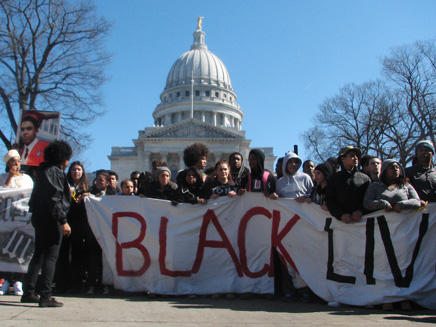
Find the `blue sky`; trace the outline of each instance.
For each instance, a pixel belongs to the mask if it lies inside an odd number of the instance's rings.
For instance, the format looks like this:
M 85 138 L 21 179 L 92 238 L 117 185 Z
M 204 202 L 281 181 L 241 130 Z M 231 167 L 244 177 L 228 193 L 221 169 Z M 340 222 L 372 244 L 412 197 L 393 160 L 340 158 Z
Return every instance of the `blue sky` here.
M 358 84 L 381 77 L 380 58 L 389 54 L 390 48 L 436 37 L 436 1 L 401 1 L 360 0 L 278 1 L 239 0 L 234 1 L 96 0 L 97 12 L 114 24 L 106 47 L 114 56 L 106 74 L 111 77 L 103 89 L 106 114 L 89 125 L 94 141 L 79 158 L 85 162 L 87 171 L 110 167 L 111 146 L 133 146 L 132 139 L 137 138 L 139 130 L 153 125 L 152 113 L 158 103 L 170 68 L 179 56 L 191 48 L 198 15 L 204 17 L 202 25 L 208 49 L 221 59 L 228 69 L 237 100 L 245 115 L 241 125 L 253 147 L 274 147 L 274 154 L 279 157 L 299 143 L 301 159 L 307 159 L 300 134 L 313 125 L 312 120 L 323 100 L 336 94 L 341 87 L 348 83 Z

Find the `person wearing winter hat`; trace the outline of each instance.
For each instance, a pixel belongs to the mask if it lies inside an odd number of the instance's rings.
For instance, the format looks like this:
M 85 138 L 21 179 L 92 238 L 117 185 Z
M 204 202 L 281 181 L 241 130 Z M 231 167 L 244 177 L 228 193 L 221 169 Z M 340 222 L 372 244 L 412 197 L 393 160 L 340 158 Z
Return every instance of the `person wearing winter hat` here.
M 317 186 L 313 188 L 311 196 L 308 200 L 307 203 L 313 202 L 321 206 L 322 209 L 326 211 L 328 210 L 325 201 L 325 193 L 327 185 L 329 179 L 332 175 L 332 166 L 326 162 L 316 166 L 314 171 L 315 179 Z
M 152 198 L 168 200 L 173 200 L 177 198 L 177 188 L 178 188 L 177 184 L 171 181 L 171 170 L 167 167 L 159 167 L 155 173 L 156 179 L 151 183 L 146 196 Z
M 433 158 L 435 151 L 433 143 L 428 140 L 421 140 L 416 144 L 415 151 L 417 162 L 413 166 L 406 168 L 405 174 L 407 178 L 409 178 L 410 182 L 417 192 L 421 201 L 421 206 L 425 205 L 426 202 L 436 202 L 436 170 L 433 164 Z
M 338 161 L 341 165 L 341 171 L 333 175 L 328 182 L 325 195 L 325 199 L 329 212 L 336 218 L 345 223 L 352 223 L 360 221 L 363 215 L 366 211 L 363 206 L 363 198 L 367 188 L 371 182 L 371 179 L 363 173 L 358 171 L 358 163 L 361 157 L 361 149 L 351 146 L 346 146 L 341 149 L 339 153 Z

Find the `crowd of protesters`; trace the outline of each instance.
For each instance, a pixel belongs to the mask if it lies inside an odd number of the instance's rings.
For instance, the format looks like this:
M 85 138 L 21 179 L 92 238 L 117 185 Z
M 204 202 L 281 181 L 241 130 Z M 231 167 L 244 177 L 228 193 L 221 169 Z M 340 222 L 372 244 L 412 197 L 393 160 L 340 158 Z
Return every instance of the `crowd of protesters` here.
M 85 169 L 80 161 L 72 162 L 66 174 L 64 173 L 72 153 L 68 143 L 56 140 L 44 149 L 44 160 L 33 179 L 20 171 L 21 157 L 17 150 L 11 150 L 3 157 L 6 164 L 6 174 L 0 175 L 0 186 L 14 188 L 33 188 L 29 203 L 32 224 L 35 230 L 35 250 L 23 284 L 14 276 L 4 279 L 0 295 L 6 294 L 10 283 L 14 283 L 15 294 L 22 295 L 21 301 L 27 303 L 37 303 L 41 306 L 57 307 L 63 305 L 51 296 L 53 279 L 58 294 L 68 293 L 75 294 L 86 292 L 89 296 L 97 293 L 110 294 L 110 285 L 102 285 L 102 276 L 104 261 L 102 250 L 89 225 L 83 199 L 90 194 L 98 197 L 116 195 L 146 197 L 167 200 L 176 206 L 181 203 L 204 204 L 221 196 L 242 196 L 246 192 L 260 192 L 270 199 L 289 198 L 301 203 L 314 203 L 345 224 L 350 224 L 360 221 L 365 214 L 378 210 L 398 212 L 425 207 L 427 203 L 436 201 L 436 170 L 433 165 L 434 145 L 429 140 L 422 140 L 416 144 L 414 164 L 405 170 L 398 161 L 391 159 L 382 160 L 376 157 L 362 154 L 360 149 L 353 146 L 343 147 L 337 156 L 317 165 L 311 160 L 302 161 L 296 153 L 289 152 L 277 161 L 275 174 L 264 168 L 265 156 L 261 150 L 252 149 L 247 159 L 239 152 L 232 153 L 227 160 L 221 159 L 205 172 L 209 150 L 204 144 L 196 143 L 185 148 L 183 157 L 186 168 L 173 177 L 165 161 L 153 160 L 151 172 L 132 171 L 130 178 L 122 180 L 119 188 L 117 172 L 102 170 L 98 171 L 92 185 L 88 185 Z M 287 269 L 273 248 L 276 293 L 283 295 L 283 301 L 313 302 L 314 295 L 296 271 Z M 411 310 L 411 302 L 403 301 L 398 304 L 402 310 Z M 383 310 L 393 310 L 394 303 L 382 303 Z M 41 270 L 41 278 L 38 295 L 36 291 L 36 280 Z M 329 302 L 330 307 L 340 306 L 339 302 Z M 235 294 L 226 294 L 227 299 L 235 299 Z M 212 298 L 218 298 L 220 294 L 213 294 Z M 248 167 L 243 163 L 248 160 Z

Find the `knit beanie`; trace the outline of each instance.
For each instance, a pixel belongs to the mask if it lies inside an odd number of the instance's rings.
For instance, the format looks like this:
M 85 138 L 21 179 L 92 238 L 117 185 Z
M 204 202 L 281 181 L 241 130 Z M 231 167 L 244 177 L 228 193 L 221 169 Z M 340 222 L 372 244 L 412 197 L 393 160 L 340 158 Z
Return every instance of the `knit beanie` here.
M 416 154 L 419 148 L 422 147 L 426 147 L 430 149 L 434 156 L 435 150 L 433 143 L 429 140 L 422 140 L 418 142 L 415 148 L 415 154 Z
M 333 173 L 332 168 L 332 166 L 328 163 L 323 163 L 316 166 L 315 169 L 316 170 L 321 171 L 319 172 L 323 173 L 323 174 L 327 181 Z

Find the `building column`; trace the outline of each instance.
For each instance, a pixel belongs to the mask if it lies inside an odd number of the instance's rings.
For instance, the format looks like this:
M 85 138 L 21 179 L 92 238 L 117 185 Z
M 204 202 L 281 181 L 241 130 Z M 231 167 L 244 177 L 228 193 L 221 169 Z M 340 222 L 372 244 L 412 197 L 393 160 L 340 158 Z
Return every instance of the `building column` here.
M 143 157 L 143 161 L 142 166 L 143 171 L 146 171 L 150 172 L 151 170 L 151 164 L 150 159 L 151 155 L 151 151 L 144 151 Z
M 213 111 L 213 125 L 216 126 L 217 126 L 217 115 L 216 111 Z
M 205 113 L 203 110 L 201 114 L 202 122 L 205 122 L 206 120 Z
M 160 153 L 162 160 L 163 160 L 168 163 L 168 156 L 169 152 L 160 152 Z
M 181 151 L 178 152 L 179 160 L 179 170 L 185 169 L 184 168 L 185 166 L 183 158 L 183 152 Z
M 182 121 L 182 113 L 180 110 L 178 113 L 178 120 L 179 122 Z

